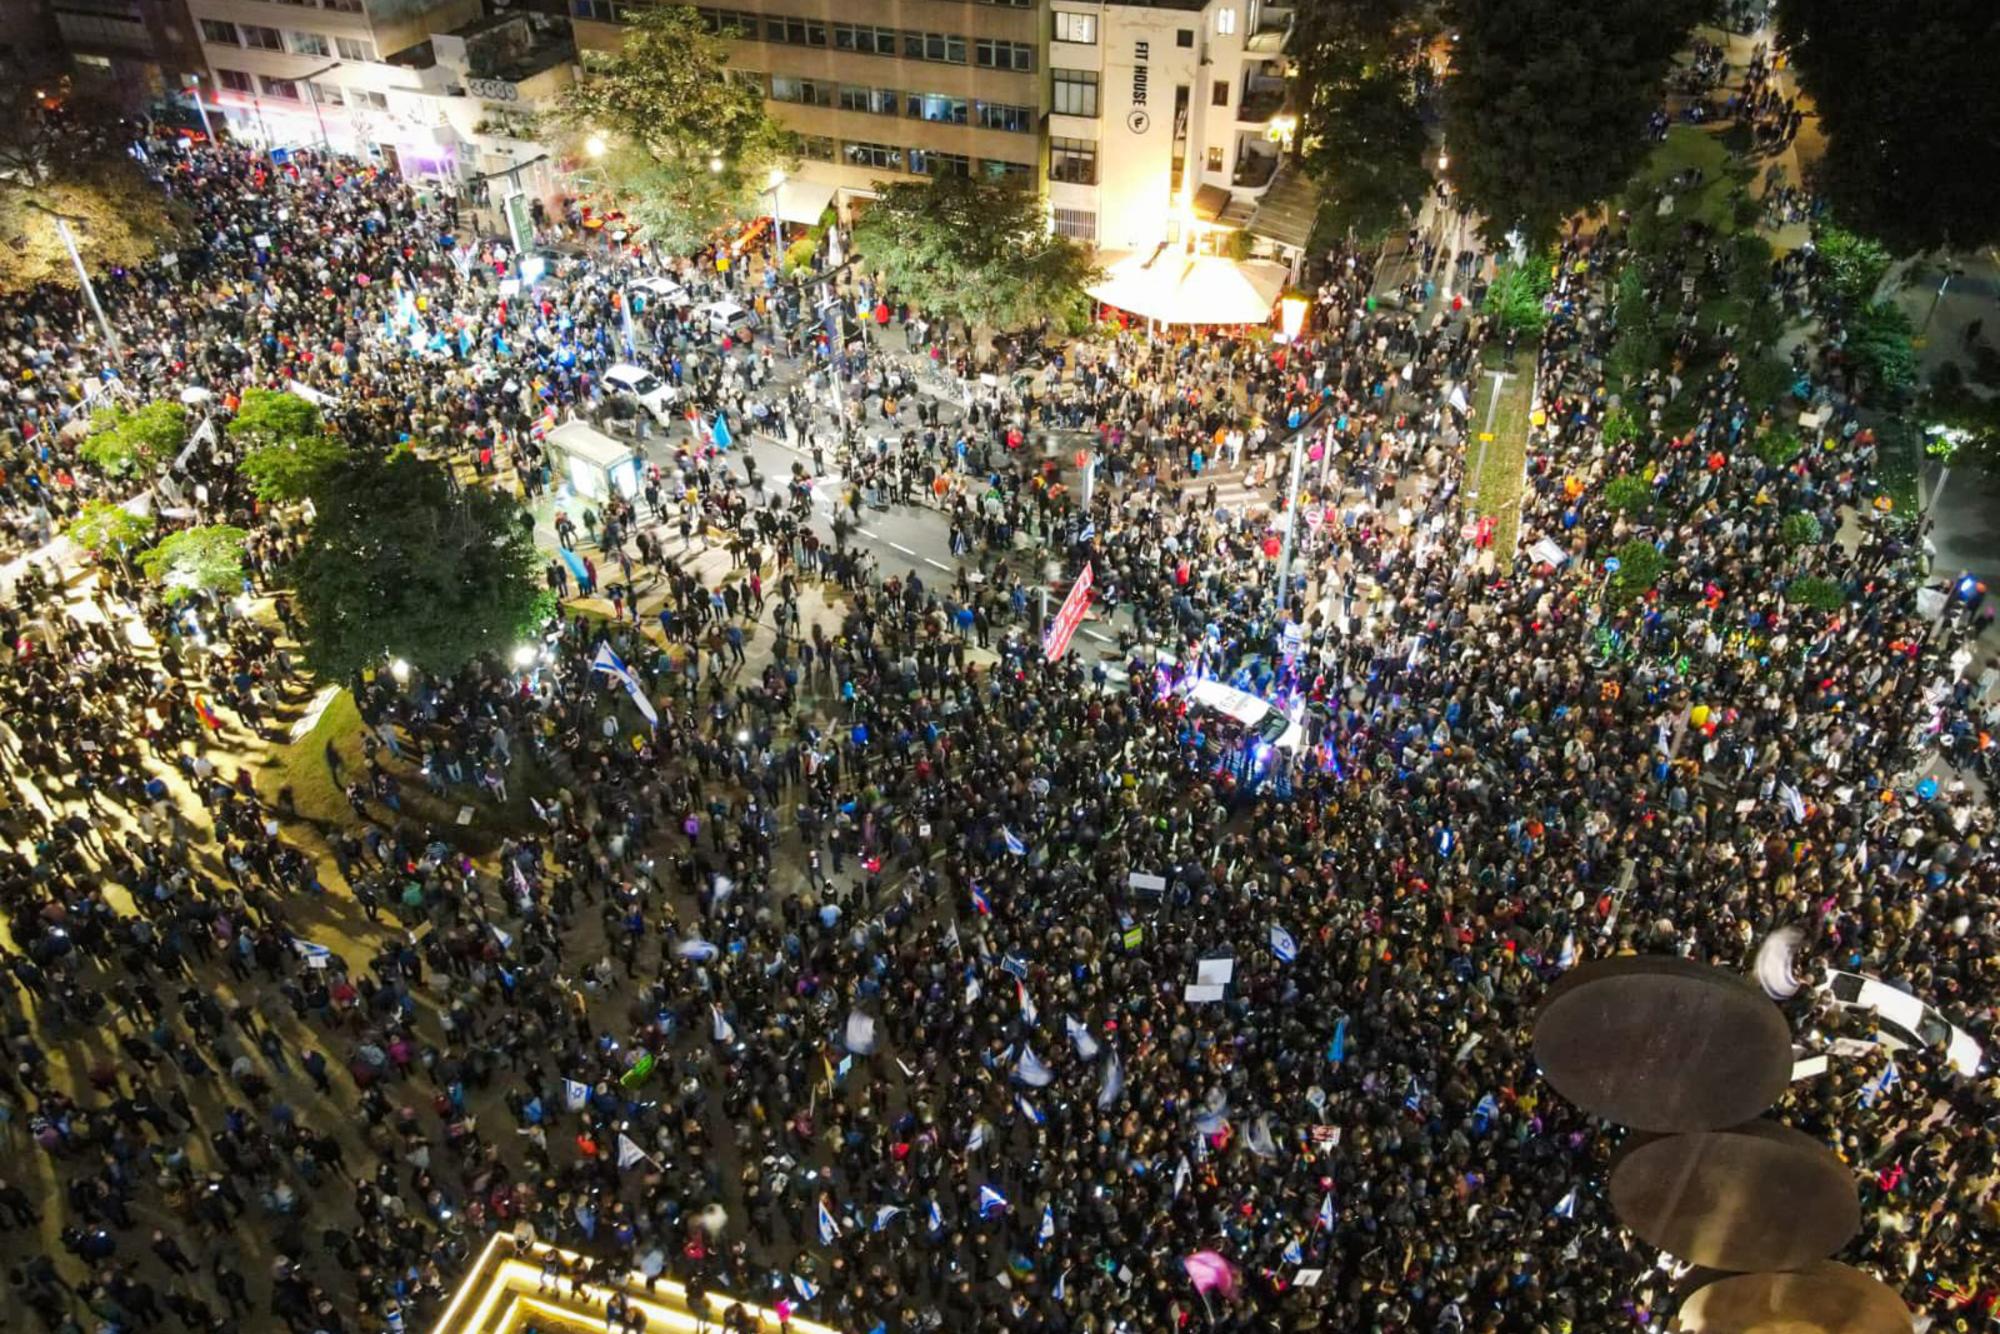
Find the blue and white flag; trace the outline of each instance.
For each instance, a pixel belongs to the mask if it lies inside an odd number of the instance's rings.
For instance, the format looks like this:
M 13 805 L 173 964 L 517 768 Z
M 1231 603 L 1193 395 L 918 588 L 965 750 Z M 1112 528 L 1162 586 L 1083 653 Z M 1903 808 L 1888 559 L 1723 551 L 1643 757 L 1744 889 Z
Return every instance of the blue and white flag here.
M 590 1093 L 590 1086 L 584 1082 L 565 1078 L 563 1082 L 565 1107 L 567 1111 L 574 1112 L 581 1110 L 587 1103 Z
M 1298 1238 L 1294 1236 L 1287 1244 L 1282 1253 L 1282 1258 L 1285 1263 L 1296 1265 L 1302 1264 L 1303 1258 L 1303 1248 Z
M 1275 1141 L 1270 1129 L 1270 1120 L 1268 1115 L 1260 1114 L 1249 1123 L 1245 1133 L 1245 1145 L 1256 1156 L 1268 1158 L 1277 1156 L 1277 1149 Z
M 657 727 L 658 715 L 644 688 L 635 675 L 611 648 L 608 642 L 600 645 L 591 665 L 593 671 L 603 672 L 611 676 L 622 684 L 635 705 L 653 727 Z
M 1436 841 L 1437 852 L 1442 857 L 1450 857 L 1457 844 L 1457 836 L 1452 828 L 1446 827 L 1440 831 Z
M 845 1025 L 843 1036 L 843 1044 L 849 1052 L 868 1056 L 876 1051 L 879 1043 L 876 1021 L 873 1017 L 857 1009 L 850 1012 Z
M 1490 1092 L 1483 1095 L 1474 1109 L 1473 1120 L 1475 1135 L 1483 1135 L 1497 1117 L 1498 1107 L 1494 1097 Z
M 1086 1026 L 1072 1016 L 1065 1016 L 1065 1028 L 1076 1049 L 1079 1059 L 1089 1061 L 1094 1059 L 1101 1048 Z
M 813 1300 L 818 1294 L 820 1290 L 818 1286 L 803 1276 L 792 1275 L 793 1286 L 801 1302 L 807 1302 Z
M 736 1042 L 736 1033 L 719 1004 L 711 1004 L 712 1016 L 712 1037 L 715 1042 L 726 1044 Z
M 1552 1211 L 1554 1216 L 1566 1219 L 1573 1219 L 1575 1214 L 1577 1199 L 1577 1190 L 1572 1187 L 1558 1202 Z
M 988 1123 L 982 1120 L 975 1123 L 967 1139 L 966 1150 L 968 1154 L 978 1151 L 986 1142 L 988 1131 Z
M 905 1211 L 901 1206 L 891 1205 L 883 1205 L 878 1208 L 872 1228 L 872 1232 L 878 1233 L 884 1230 L 893 1219 Z
M 1879 1077 L 1864 1087 L 1859 1098 L 1863 1107 L 1872 1108 L 1882 1095 L 1900 1081 L 1900 1074 L 1894 1062 L 1891 1058 Z
M 1094 519 L 1084 525 L 1077 538 L 1078 543 L 1090 542 L 1095 539 L 1096 531 Z
M 1121 1062 L 1115 1049 L 1106 1058 L 1096 1105 L 1101 1110 L 1108 1110 L 1115 1105 L 1122 1095 L 1125 1081 Z
M 1177 1200 L 1191 1174 L 1191 1168 L 1186 1155 L 1182 1153 L 1177 1164 L 1173 1180 L 1173 1198 Z
M 295 938 L 292 942 L 295 949 L 303 959 L 310 961 L 324 961 L 330 959 L 332 951 L 328 947 L 303 940 Z
M 1037 1236 L 1040 1243 L 1045 1244 L 1055 1236 L 1056 1228 L 1051 1205 L 1045 1203 L 1043 1214 Z
M 676 945 L 674 951 L 677 957 L 697 962 L 707 962 L 719 957 L 720 949 L 711 942 L 698 938 L 690 938 Z
M 1038 1012 L 1023 982 L 1017 980 L 1017 997 L 1020 1015 L 1026 1025 L 1033 1027 L 1038 1024 Z
M 928 1202 L 928 1229 L 933 1235 L 941 1233 L 944 1229 L 945 1225 L 941 1210 L 935 1198 L 931 1198 Z
M 1046 1115 L 1023 1093 L 1016 1093 L 1016 1103 L 1018 1108 L 1031 1124 L 1039 1126 L 1046 1124 Z
M 1566 934 L 1561 944 L 1556 962 L 1558 968 L 1564 971 L 1576 965 L 1578 954 L 1575 933 L 1573 930 Z
M 1010 1207 L 1007 1199 L 990 1185 L 981 1185 L 979 1189 L 977 1211 L 982 1220 L 990 1219 L 995 1215 L 1005 1211 Z
M 830 1247 L 836 1244 L 839 1237 L 839 1229 L 837 1223 L 823 1196 L 818 1203 L 817 1214 L 818 1231 L 823 1245 Z
M 1329 1063 L 1337 1065 L 1344 1061 L 1349 1019 L 1343 1015 L 1338 1021 L 1327 1051 L 1327 1059 Z
M 621 1133 L 618 1138 L 617 1147 L 617 1164 L 620 1169 L 627 1169 L 641 1161 L 650 1162 L 654 1161 L 627 1135 Z
M 1052 1291 L 1053 1299 L 1060 1304 L 1065 1300 L 1067 1276 L 1069 1272 L 1069 1267 L 1065 1267 L 1060 1273 Z
M 1414 1112 L 1421 1111 L 1424 1096 L 1423 1091 L 1414 1074 L 1410 1079 L 1408 1089 L 1403 1104 L 1406 1109 Z
M 1003 956 L 1000 967 L 1004 971 L 1017 980 L 1024 982 L 1029 972 L 1029 965 L 1023 956 L 1013 953 L 1009 953 Z
M 1026 844 L 1006 827 L 1001 830 L 1006 851 L 1015 856 L 1024 856 L 1027 851 Z
M 1329 1190 L 1324 1194 L 1322 1203 L 1317 1214 L 1317 1228 L 1324 1230 L 1331 1230 L 1335 1221 L 1335 1212 L 1332 1194 Z
M 1045 1087 L 1053 1081 L 1055 1075 L 1034 1052 L 1031 1047 L 1024 1046 L 1021 1057 L 1016 1067 L 1016 1077 L 1023 1083 L 1035 1088 Z
M 1298 952 L 1297 942 L 1284 927 L 1274 923 L 1269 928 L 1269 941 L 1272 952 L 1280 962 L 1288 964 L 1296 960 Z
M 513 943 L 513 937 L 495 924 L 488 923 L 489 930 L 502 951 L 511 950 Z

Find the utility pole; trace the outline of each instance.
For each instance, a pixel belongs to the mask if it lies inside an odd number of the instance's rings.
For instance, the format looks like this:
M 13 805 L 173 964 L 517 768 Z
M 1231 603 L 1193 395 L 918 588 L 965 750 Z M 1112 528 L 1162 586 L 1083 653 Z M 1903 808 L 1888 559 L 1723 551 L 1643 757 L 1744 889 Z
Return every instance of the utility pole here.
M 115 361 L 123 361 L 122 346 L 100 303 L 92 281 L 82 260 L 73 234 L 68 224 L 73 221 L 82 222 L 83 219 L 63 213 L 31 200 L 29 206 L 51 217 L 75 267 L 88 305 L 95 317 L 107 346 Z
M 1298 515 L 1297 511 L 1305 441 L 1317 428 L 1327 409 L 1323 404 L 1310 414 L 1293 434 L 1289 479 L 1280 554 L 1277 569 L 1276 594 L 1278 609 L 1281 615 L 1287 603 L 1290 570 Z

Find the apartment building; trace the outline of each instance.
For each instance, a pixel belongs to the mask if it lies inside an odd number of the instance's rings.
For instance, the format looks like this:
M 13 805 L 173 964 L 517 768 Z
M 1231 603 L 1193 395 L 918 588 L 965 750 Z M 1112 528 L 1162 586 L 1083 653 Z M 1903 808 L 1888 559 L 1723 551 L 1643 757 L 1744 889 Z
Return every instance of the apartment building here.
M 0 24 L 10 37 L 47 42 L 42 54 L 67 59 L 67 70 L 79 91 L 95 94 L 133 110 L 161 107 L 178 100 L 185 104 L 184 89 L 204 70 L 203 57 L 191 18 L 183 0 L 50 0 L 45 9 L 33 0 L 0 8 Z M 55 41 L 49 41 L 45 24 L 54 28 Z

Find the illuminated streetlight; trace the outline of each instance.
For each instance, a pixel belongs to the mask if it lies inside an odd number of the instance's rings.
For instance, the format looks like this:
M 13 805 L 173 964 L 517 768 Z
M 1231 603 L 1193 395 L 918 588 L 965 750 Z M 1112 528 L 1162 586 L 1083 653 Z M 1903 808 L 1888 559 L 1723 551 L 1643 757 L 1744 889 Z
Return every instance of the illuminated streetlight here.
M 389 669 L 392 676 L 398 684 L 404 684 L 408 681 L 411 670 L 410 664 L 405 660 L 397 658 L 390 663 Z
M 607 152 L 608 145 L 601 134 L 593 133 L 586 138 L 584 145 L 586 154 L 593 159 L 600 158 Z
M 535 645 L 524 644 L 515 648 L 513 652 L 513 661 L 516 668 L 524 670 L 534 664 L 538 655 L 538 650 Z
M 712 173 L 718 173 L 722 172 L 724 165 L 722 158 L 719 156 L 711 156 L 709 163 L 709 167 Z

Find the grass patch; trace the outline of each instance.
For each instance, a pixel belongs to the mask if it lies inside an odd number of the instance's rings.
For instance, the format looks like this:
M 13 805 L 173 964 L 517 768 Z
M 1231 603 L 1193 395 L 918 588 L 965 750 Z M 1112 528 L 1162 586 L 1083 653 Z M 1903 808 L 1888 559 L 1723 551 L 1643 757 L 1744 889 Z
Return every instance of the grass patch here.
M 1735 199 L 1750 177 L 1750 172 L 1740 166 L 1719 134 L 1696 126 L 1675 125 L 1635 175 L 1627 194 L 1627 206 L 1636 217 L 1656 213 L 1659 197 L 1670 189 L 1673 179 L 1692 168 L 1703 173 L 1699 187 L 1675 191 L 1674 211 L 1663 221 L 1675 225 L 1697 220 L 1719 234 L 1738 232 Z
M 1481 376 L 1472 419 L 1478 427 L 1471 445 L 1477 514 L 1495 519 L 1494 550 L 1500 554 L 1501 568 L 1508 568 L 1517 542 L 1535 364 L 1533 349 L 1518 349 L 1510 363 L 1498 348 L 1488 347 L 1487 368 L 1509 371 L 1509 378 L 1502 382 L 1497 402 L 1492 402 L 1492 379 Z M 1477 437 L 1490 431 L 1493 439 L 1488 442 Z M 1490 425 L 1485 425 L 1490 410 Z

